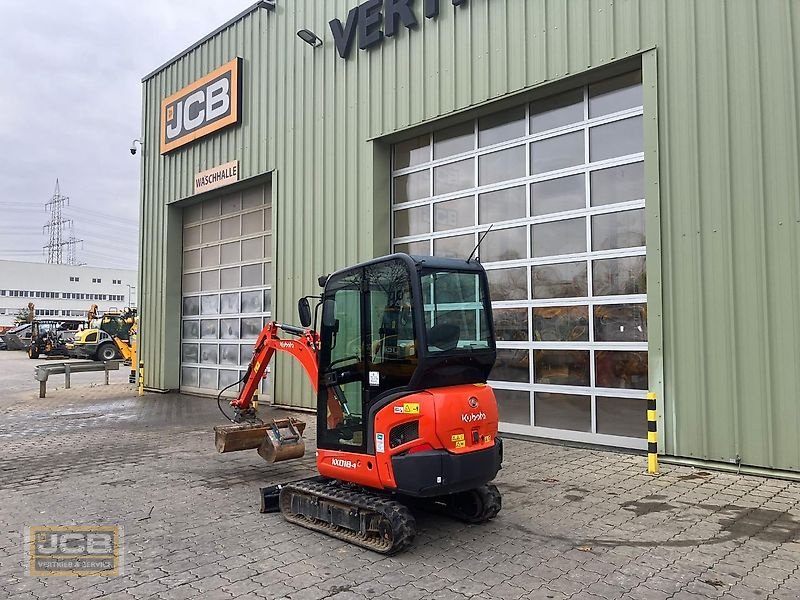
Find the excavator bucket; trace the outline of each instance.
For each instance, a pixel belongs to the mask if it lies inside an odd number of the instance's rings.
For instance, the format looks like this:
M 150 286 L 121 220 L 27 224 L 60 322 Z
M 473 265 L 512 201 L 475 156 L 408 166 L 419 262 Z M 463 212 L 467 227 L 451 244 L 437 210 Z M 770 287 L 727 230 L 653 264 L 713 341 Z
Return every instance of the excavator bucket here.
M 303 457 L 305 450 L 305 445 L 301 432 L 291 419 L 285 419 L 280 422 L 274 421 L 258 449 L 258 454 L 269 463 L 273 463 Z
M 258 449 L 259 454 L 270 463 L 286 460 L 303 456 L 305 448 L 302 434 L 306 426 L 305 422 L 292 418 L 277 419 L 267 423 L 250 423 L 215 426 L 215 445 L 218 452 L 223 453 L 254 449 Z

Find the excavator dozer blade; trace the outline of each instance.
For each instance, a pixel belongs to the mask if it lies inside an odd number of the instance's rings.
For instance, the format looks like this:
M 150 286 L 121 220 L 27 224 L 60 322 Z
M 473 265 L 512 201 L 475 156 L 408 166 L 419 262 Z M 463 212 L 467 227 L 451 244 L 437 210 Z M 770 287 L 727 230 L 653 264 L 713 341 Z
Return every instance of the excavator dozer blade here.
M 300 439 L 305 428 L 305 422 L 291 418 L 278 419 L 273 422 L 263 423 L 249 423 L 214 426 L 216 448 L 219 453 L 223 453 L 254 449 L 259 449 L 268 437 L 268 433 L 273 433 L 276 426 L 279 431 L 291 426 L 296 430 Z M 285 460 L 290 457 L 278 459 Z

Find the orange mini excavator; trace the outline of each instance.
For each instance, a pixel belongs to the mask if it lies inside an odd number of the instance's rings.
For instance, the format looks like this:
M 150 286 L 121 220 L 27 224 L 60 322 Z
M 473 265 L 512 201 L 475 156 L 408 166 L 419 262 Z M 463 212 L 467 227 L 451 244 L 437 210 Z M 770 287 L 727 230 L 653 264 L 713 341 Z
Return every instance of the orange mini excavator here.
M 416 522 L 407 505 L 430 509 L 476 524 L 496 517 L 501 507 L 501 496 L 492 482 L 502 463 L 502 441 L 497 437 L 498 413 L 495 395 L 486 382 L 497 355 L 486 273 L 478 261 L 395 254 L 350 267 L 319 279 L 323 290 L 316 307 L 313 327 L 308 296 L 298 302 L 302 328 L 271 322 L 261 331 L 240 394 L 230 402 L 232 424 L 215 428 L 217 449 L 223 452 L 256 448 L 270 462 L 303 456 L 303 422 L 289 418 L 266 423 L 259 421 L 252 399 L 276 350 L 286 352 L 299 359 L 313 385 L 317 399 L 316 463 L 320 476 L 262 489 L 262 512 L 281 511 L 287 520 L 384 554 L 400 552 L 414 540 Z M 321 325 L 317 333 L 316 322 L 321 306 Z

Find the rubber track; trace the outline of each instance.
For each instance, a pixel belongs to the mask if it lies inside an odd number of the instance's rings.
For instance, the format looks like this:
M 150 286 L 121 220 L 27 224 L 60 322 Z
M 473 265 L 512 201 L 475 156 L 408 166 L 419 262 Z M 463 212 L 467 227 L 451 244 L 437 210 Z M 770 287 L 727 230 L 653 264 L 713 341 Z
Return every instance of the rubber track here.
M 411 500 L 413 505 L 427 511 L 437 513 L 469 523 L 478 524 L 486 522 L 496 517 L 502 507 L 502 500 L 500 492 L 494 484 L 487 484 L 478 488 L 449 496 L 415 499 Z M 479 506 L 479 510 L 472 510 L 468 512 L 461 508 L 465 505 L 470 506 Z
M 312 530 L 319 531 L 338 539 L 387 555 L 398 553 L 410 546 L 416 534 L 416 522 L 409 510 L 401 503 L 367 491 L 344 486 L 334 481 L 310 481 L 295 482 L 283 486 L 280 493 L 280 510 L 287 520 Z M 391 539 L 386 539 L 373 534 L 366 536 L 354 531 L 318 519 L 295 513 L 291 510 L 291 497 L 298 494 L 320 499 L 343 506 L 378 515 L 383 526 L 391 532 Z

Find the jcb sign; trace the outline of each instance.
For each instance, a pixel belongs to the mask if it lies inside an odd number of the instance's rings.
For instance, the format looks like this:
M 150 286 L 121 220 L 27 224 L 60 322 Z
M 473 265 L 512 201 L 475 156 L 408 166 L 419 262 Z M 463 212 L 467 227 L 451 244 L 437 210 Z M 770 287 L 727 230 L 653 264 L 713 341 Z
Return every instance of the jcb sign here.
M 114 526 L 32 526 L 26 532 L 28 551 L 28 573 L 33 576 L 58 576 L 83 575 L 116 576 L 120 574 L 121 566 L 121 528 Z
M 165 154 L 177 148 L 225 127 L 240 122 L 240 106 L 241 58 L 236 58 L 163 100 L 161 106 L 161 138 L 160 153 Z

